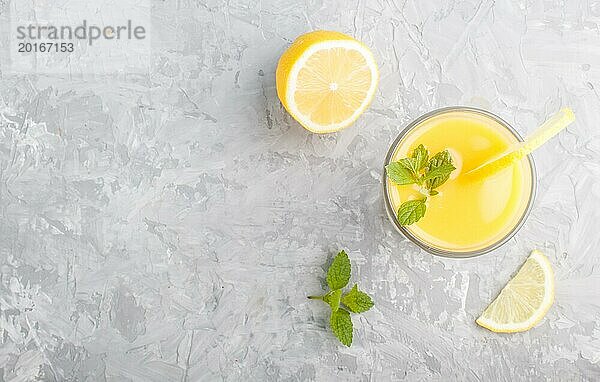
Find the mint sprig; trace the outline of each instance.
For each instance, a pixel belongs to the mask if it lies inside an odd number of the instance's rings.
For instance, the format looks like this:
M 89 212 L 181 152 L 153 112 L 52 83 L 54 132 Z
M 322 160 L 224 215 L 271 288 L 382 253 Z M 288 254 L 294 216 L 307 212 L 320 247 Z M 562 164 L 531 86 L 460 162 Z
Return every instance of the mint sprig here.
M 353 324 L 351 319 L 350 312 L 357 313 L 361 313 L 370 309 L 374 304 L 370 296 L 366 293 L 359 290 L 356 283 L 349 292 L 344 294 L 343 289 L 348 284 L 351 274 L 351 264 L 348 256 L 343 249 L 337 254 L 327 272 L 327 284 L 331 290 L 326 294 L 319 296 L 309 296 L 308 299 L 318 299 L 323 301 L 329 305 L 331 309 L 330 324 L 332 330 L 336 337 L 346 346 L 351 346 L 353 338 Z
M 425 146 L 421 144 L 414 149 L 411 156 L 407 158 L 403 158 L 396 162 L 389 163 L 386 167 L 386 173 L 388 178 L 393 182 L 399 185 L 404 185 L 417 184 L 424 197 L 419 199 L 406 201 L 400 205 L 397 214 L 400 225 L 405 226 L 410 225 L 418 221 L 425 215 L 427 198 L 433 196 L 438 195 L 439 191 L 435 190 L 448 180 L 452 172 L 456 169 L 453 163 L 452 158 L 448 150 L 444 150 L 429 158 L 429 153 Z

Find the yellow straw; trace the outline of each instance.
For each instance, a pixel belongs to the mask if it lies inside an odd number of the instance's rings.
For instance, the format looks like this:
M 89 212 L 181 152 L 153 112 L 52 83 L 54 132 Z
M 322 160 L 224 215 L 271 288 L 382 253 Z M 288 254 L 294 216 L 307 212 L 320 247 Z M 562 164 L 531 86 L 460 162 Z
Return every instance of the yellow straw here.
M 512 150 L 498 158 L 485 163 L 467 172 L 465 175 L 476 178 L 482 178 L 490 176 L 520 160 L 542 145 L 561 131 L 574 121 L 575 117 L 573 111 L 569 108 L 564 108 L 544 122 L 540 127 Z

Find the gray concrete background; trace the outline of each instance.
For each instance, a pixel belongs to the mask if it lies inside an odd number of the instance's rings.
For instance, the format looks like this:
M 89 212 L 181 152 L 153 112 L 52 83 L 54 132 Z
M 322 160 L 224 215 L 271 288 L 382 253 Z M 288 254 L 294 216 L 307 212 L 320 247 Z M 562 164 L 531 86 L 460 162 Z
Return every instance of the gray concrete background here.
M 600 236 L 598 229 L 600 198 L 600 1 L 306 1 L 207 1 L 165 0 L 152 3 L 154 59 L 150 75 L 69 78 L 1 74 L 0 88 L 0 381 L 64 380 L 95 381 L 374 380 L 443 381 L 600 380 Z M 496 252 L 470 260 L 440 259 L 424 253 L 396 233 L 384 214 L 380 177 L 383 159 L 389 144 L 408 121 L 434 108 L 459 104 L 483 107 L 503 117 L 525 134 L 562 106 L 572 106 L 579 120 L 535 154 L 539 172 L 539 193 L 531 216 L 518 236 Z M 305 131 L 286 114 L 276 97 L 274 73 L 278 57 L 297 35 L 322 27 L 352 34 L 372 48 L 380 66 L 381 82 L 371 109 L 352 127 L 335 135 L 316 136 Z M 556 270 L 556 302 L 540 326 L 523 334 L 497 335 L 475 326 L 475 319 L 535 247 L 545 251 Z M 353 278 L 375 298 L 375 309 L 356 317 L 353 347 L 341 347 L 328 328 L 328 307 L 305 298 L 322 290 L 327 258 L 344 247 L 353 262 Z

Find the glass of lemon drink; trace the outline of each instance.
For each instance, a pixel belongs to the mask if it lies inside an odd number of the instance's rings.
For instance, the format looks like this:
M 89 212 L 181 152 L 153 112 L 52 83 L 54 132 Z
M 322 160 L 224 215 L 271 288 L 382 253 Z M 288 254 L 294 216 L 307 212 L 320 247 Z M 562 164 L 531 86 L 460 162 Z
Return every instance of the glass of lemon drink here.
M 408 125 L 391 145 L 385 161 L 386 166 L 407 160 L 417 166 L 416 171 L 422 166 L 421 180 L 404 182 L 392 180 L 390 176 L 384 176 L 384 191 L 387 212 L 397 229 L 414 243 L 432 254 L 450 257 L 469 257 L 483 254 L 493 250 L 510 240 L 523 224 L 531 208 L 536 191 L 536 172 L 534 163 L 530 155 L 526 155 L 511 165 L 486 177 L 474 177 L 469 175 L 472 170 L 493 158 L 498 157 L 523 141 L 520 135 L 507 123 L 497 116 L 483 110 L 465 107 L 452 107 L 439 109 L 422 116 Z M 452 164 L 442 178 L 425 180 L 428 162 L 444 157 Z M 423 215 L 407 222 L 405 212 L 412 213 Z M 420 151 L 425 156 L 421 165 L 415 164 Z M 403 211 L 406 201 L 413 203 L 413 210 Z

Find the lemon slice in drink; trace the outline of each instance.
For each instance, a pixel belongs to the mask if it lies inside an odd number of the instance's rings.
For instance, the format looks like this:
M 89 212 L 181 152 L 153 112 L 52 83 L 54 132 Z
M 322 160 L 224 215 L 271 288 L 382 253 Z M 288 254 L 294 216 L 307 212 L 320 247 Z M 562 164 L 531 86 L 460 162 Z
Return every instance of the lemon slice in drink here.
M 338 131 L 352 124 L 366 109 L 373 98 L 379 78 L 377 65 L 371 52 L 365 45 L 351 37 L 338 32 L 328 31 L 315 31 L 299 36 L 282 55 L 277 66 L 276 77 L 277 93 L 284 107 L 304 128 L 316 133 L 326 133 Z
M 495 332 L 502 332 L 506 333 L 526 331 L 538 324 L 546 314 L 553 303 L 554 297 L 554 275 L 551 265 L 548 260 L 540 251 L 534 250 L 517 273 L 502 290 L 496 299 L 490 304 L 476 321 L 481 326 Z

